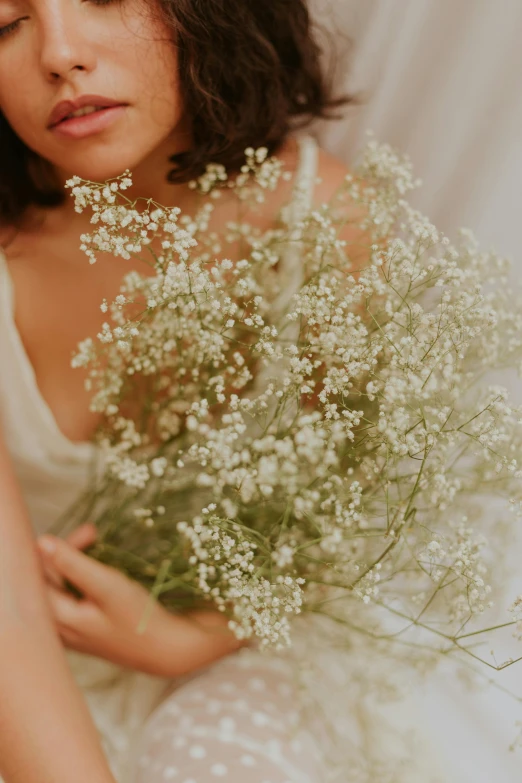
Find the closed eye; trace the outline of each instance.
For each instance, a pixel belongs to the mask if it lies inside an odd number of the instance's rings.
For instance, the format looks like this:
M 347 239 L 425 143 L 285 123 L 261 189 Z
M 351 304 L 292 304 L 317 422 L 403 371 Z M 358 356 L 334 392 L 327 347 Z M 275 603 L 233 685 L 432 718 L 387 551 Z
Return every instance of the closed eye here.
M 0 28 L 0 38 L 7 35 L 12 32 L 19 27 L 20 22 L 29 17 L 23 17 L 23 18 L 16 20 L 11 23 Z M 91 0 L 94 5 L 103 6 L 108 5 L 116 1 L 114 0 Z
M 0 38 L 7 35 L 18 27 L 22 19 L 18 19 L 11 23 L 0 28 Z

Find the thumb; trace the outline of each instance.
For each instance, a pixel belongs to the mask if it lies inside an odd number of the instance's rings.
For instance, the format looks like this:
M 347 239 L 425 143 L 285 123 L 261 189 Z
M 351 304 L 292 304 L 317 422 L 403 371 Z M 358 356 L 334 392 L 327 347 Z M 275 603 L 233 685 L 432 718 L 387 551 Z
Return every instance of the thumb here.
M 118 571 L 95 560 L 77 549 L 65 540 L 53 536 L 45 535 L 38 538 L 38 545 L 47 561 L 51 563 L 60 575 L 77 587 L 89 598 L 100 604 L 104 603 L 115 589 L 119 575 Z

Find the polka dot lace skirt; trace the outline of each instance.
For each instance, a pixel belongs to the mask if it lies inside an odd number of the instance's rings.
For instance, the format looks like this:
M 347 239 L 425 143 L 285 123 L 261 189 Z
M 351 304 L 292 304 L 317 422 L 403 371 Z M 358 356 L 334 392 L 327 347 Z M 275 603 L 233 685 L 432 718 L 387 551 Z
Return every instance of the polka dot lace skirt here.
M 321 783 L 324 779 L 320 773 L 320 755 L 312 737 L 302 728 L 297 704 L 298 696 L 290 674 L 283 661 L 263 655 L 254 649 L 245 648 L 210 667 L 169 695 L 148 718 L 135 749 L 129 781 L 133 783 L 217 783 L 221 780 L 231 783 Z

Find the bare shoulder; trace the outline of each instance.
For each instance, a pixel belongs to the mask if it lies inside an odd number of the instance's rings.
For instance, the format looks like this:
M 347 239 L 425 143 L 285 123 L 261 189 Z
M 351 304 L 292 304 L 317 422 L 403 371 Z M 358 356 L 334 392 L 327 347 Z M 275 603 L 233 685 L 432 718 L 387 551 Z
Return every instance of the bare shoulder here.
M 324 149 L 320 148 L 318 154 L 318 180 L 315 191 L 315 200 L 317 204 L 328 203 L 337 191 L 342 186 L 351 170 L 343 161 L 332 155 Z
M 0 252 L 6 250 L 13 240 L 17 233 L 17 230 L 14 226 L 0 223 Z
M 10 256 L 18 255 L 19 251 L 24 248 L 26 243 L 34 239 L 38 240 L 40 229 L 44 222 L 46 217 L 46 209 L 35 205 L 29 205 L 21 216 L 16 221 L 9 223 L 0 221 L 0 250 L 9 251 Z
M 360 265 L 369 259 L 371 242 L 370 237 L 366 230 L 361 229 L 360 223 L 367 215 L 367 208 L 347 196 L 342 202 L 343 214 L 346 218 L 346 223 L 340 234 L 341 238 L 347 242 L 353 261 Z M 354 171 L 341 160 L 320 148 L 318 160 L 318 177 L 314 195 L 314 203 L 316 207 L 329 203 L 346 182 L 346 177 Z
M 318 164 L 318 179 L 315 190 L 314 197 L 314 203 L 318 206 L 324 203 L 330 202 L 337 192 L 345 184 L 347 175 L 352 174 L 353 170 L 340 159 L 332 155 L 323 149 L 319 149 Z M 356 203 L 352 200 L 344 199 L 345 208 L 349 210 L 349 216 L 350 220 L 361 220 L 367 213 L 366 208 Z
M 0 223 L 0 251 L 7 245 L 11 232 L 10 228 Z

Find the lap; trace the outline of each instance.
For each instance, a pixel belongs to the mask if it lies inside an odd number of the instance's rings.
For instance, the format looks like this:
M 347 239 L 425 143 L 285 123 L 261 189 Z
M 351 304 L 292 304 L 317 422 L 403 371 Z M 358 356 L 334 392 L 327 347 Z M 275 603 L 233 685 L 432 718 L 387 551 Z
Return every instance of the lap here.
M 298 705 L 298 693 L 289 668 L 284 662 L 247 648 L 216 663 L 170 693 L 148 718 L 134 752 L 132 783 L 162 783 L 171 780 L 177 783 L 218 783 L 219 779 L 234 783 L 320 783 L 320 757 L 311 735 L 302 727 Z

